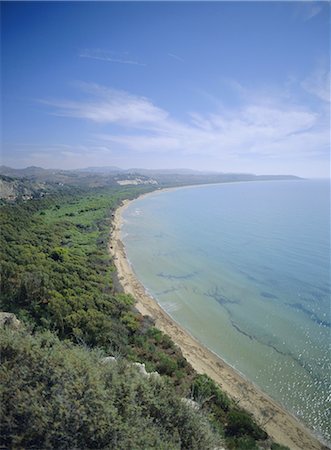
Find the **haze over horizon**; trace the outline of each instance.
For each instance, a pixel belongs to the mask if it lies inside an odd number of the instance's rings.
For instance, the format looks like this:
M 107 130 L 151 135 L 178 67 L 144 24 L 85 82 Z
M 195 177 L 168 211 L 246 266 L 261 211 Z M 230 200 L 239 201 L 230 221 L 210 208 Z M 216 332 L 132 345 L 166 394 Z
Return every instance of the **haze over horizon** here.
M 0 163 L 17 168 L 36 166 L 47 168 L 76 169 L 94 166 L 143 167 L 149 169 L 171 169 L 184 167 L 192 170 L 264 174 L 290 174 L 306 177 L 330 177 L 330 4 L 326 2 L 110 2 L 29 2 L 1 2 L 2 95 L 2 154 Z

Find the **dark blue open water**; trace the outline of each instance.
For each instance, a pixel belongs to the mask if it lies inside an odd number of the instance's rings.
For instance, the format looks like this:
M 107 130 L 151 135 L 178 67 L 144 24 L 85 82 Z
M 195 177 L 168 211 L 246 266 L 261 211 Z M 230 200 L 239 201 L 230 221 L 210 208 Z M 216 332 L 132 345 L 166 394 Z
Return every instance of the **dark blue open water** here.
M 304 420 L 310 427 L 330 441 L 330 284 L 330 181 L 305 180 L 299 181 L 254 182 L 214 185 L 158 192 L 132 202 L 125 211 L 122 234 L 127 254 L 140 281 L 170 315 L 193 335 L 289 410 Z

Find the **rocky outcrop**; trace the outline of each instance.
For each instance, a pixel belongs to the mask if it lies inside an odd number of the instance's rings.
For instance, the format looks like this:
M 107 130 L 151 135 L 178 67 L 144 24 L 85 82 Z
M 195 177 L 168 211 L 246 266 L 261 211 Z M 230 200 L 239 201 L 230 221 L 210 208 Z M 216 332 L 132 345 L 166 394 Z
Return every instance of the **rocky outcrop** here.
M 101 362 L 104 364 L 109 364 L 114 363 L 116 362 L 116 358 L 112 356 L 108 356 L 103 358 L 102 358 Z
M 145 366 L 145 364 L 143 363 L 134 362 L 133 365 L 134 366 L 137 368 L 139 373 L 143 376 L 147 378 L 152 378 L 150 377 L 159 378 L 160 376 L 161 375 L 157 372 L 147 372 Z
M 0 176 L 0 198 L 9 201 L 14 201 L 18 199 L 27 200 L 43 197 L 46 194 L 47 190 L 45 183 L 35 182 L 30 180 L 22 179 L 16 179 L 1 175 Z
M 160 378 L 160 374 L 156 371 L 152 372 L 148 372 L 147 373 L 146 368 L 144 363 L 134 362 L 133 361 L 132 366 L 137 368 L 138 372 L 143 376 L 147 378 Z M 107 356 L 107 357 L 102 358 L 101 362 L 104 364 L 111 364 L 116 363 L 117 360 L 116 357 L 111 356 Z
M 21 323 L 13 313 L 4 312 L 0 312 L 0 328 L 6 328 L 15 329 L 15 330 L 21 327 Z
M 200 405 L 198 403 L 191 399 L 185 398 L 181 398 L 181 401 L 191 408 L 191 409 L 195 410 L 199 410 L 200 409 Z

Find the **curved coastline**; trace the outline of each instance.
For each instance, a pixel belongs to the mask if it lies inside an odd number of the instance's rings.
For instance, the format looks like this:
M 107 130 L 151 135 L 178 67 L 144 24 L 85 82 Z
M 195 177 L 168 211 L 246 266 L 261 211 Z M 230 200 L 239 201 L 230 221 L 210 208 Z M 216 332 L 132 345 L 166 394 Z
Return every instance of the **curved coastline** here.
M 133 295 L 136 301 L 136 307 L 141 314 L 151 316 L 156 322 L 156 326 L 171 337 L 174 342 L 180 347 L 184 356 L 198 373 L 206 373 L 221 386 L 224 391 L 244 408 L 251 412 L 257 420 L 274 440 L 295 450 L 320 450 L 329 448 L 323 444 L 294 416 L 279 405 L 260 389 L 196 339 L 165 312 L 158 303 L 147 291 L 137 278 L 131 265 L 126 255 L 125 248 L 121 238 L 122 214 L 129 204 L 130 200 L 125 200 L 115 213 L 113 220 L 113 230 L 111 238 L 110 251 L 113 256 L 115 266 L 117 270 L 119 282 L 125 292 Z

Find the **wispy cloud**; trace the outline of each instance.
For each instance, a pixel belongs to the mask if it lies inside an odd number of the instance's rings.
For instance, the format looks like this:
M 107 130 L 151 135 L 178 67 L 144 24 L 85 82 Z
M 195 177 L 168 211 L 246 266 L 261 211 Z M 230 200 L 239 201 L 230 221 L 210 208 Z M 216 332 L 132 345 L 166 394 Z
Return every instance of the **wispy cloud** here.
M 314 17 L 318 15 L 322 10 L 322 6 L 323 5 L 312 2 L 309 2 L 309 4 L 307 4 L 307 7 L 305 17 L 305 21 L 309 21 L 310 20 Z
M 328 2 L 327 2 L 307 0 L 302 1 L 303 0 L 299 1 L 295 4 L 296 8 L 296 16 L 305 22 L 309 21 L 318 15 L 324 10 L 324 6 L 323 3 L 326 3 L 326 7 Z
M 53 113 L 62 116 L 72 117 L 85 119 L 101 123 L 116 123 L 125 126 L 140 126 L 148 124 L 154 124 L 166 119 L 168 115 L 165 111 L 153 105 L 151 101 L 146 98 L 133 95 L 126 92 L 104 87 L 93 83 L 79 83 L 79 86 L 83 92 L 87 94 L 88 98 L 80 101 L 54 100 L 43 100 L 42 103 L 52 106 Z
M 305 1 L 298 1 L 293 4 L 294 8 L 294 14 L 296 18 L 303 22 L 310 22 L 308 21 L 313 20 L 318 16 L 326 12 L 329 6 L 327 1 L 303 0 Z
M 302 88 L 311 94 L 315 95 L 323 101 L 330 102 L 330 71 L 325 68 L 320 67 L 315 71 L 301 83 Z
M 240 106 L 224 111 L 201 114 L 190 112 L 186 121 L 179 121 L 168 112 L 156 105 L 147 98 L 93 84 L 80 84 L 84 92 L 83 100 L 76 101 L 46 101 L 55 114 L 89 120 L 103 125 L 102 132 L 96 130 L 94 138 L 97 145 L 123 152 L 127 151 L 139 154 L 167 155 L 171 158 L 190 158 L 195 155 L 199 155 L 209 161 L 215 166 L 235 170 L 239 165 L 247 167 L 253 166 L 262 160 L 273 164 L 277 161 L 281 163 L 302 159 L 310 159 L 323 156 L 328 159 L 329 139 L 329 128 L 328 121 L 320 112 L 289 101 L 280 103 L 277 99 L 270 97 L 263 103 L 261 99 L 255 102 L 253 95 L 247 97 Z
M 168 56 L 174 59 L 183 63 L 185 62 L 185 60 L 179 56 L 173 53 L 168 53 Z
M 140 62 L 132 59 L 128 59 L 127 53 L 118 53 L 104 50 L 100 49 L 85 49 L 80 52 L 79 56 L 82 58 L 86 58 L 114 63 L 134 65 L 142 66 L 146 66 L 146 64 Z

